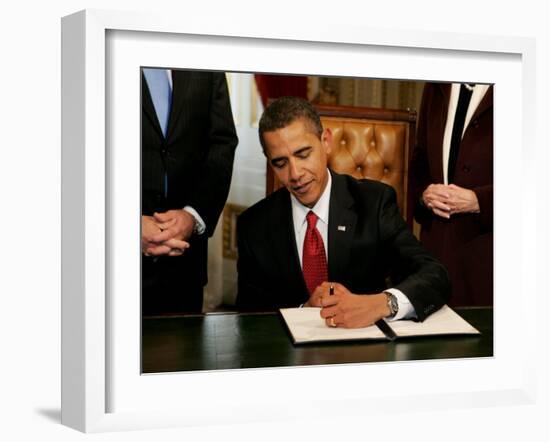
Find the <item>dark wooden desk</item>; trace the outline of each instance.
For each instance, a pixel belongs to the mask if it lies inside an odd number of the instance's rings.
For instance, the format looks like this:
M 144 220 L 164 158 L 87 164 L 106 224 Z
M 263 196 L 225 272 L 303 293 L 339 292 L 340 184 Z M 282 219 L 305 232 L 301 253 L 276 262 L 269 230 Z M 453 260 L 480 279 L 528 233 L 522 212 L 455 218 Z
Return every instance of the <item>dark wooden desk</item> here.
M 198 370 L 292 366 L 391 361 L 489 357 L 493 355 L 493 308 L 462 308 L 455 310 L 481 332 L 482 336 L 456 337 L 421 337 L 396 340 L 392 342 L 362 341 L 293 345 L 283 320 L 279 314 L 213 314 L 196 316 L 164 318 L 144 318 L 142 322 L 142 373 L 151 373 Z

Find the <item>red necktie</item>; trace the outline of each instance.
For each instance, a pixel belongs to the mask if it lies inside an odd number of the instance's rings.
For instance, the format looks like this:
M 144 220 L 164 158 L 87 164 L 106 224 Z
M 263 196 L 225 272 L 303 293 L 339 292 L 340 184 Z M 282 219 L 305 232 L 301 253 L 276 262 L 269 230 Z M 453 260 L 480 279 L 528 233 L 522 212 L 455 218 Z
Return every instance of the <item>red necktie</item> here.
M 322 238 L 316 227 L 318 217 L 310 210 L 306 217 L 308 223 L 303 246 L 303 254 L 302 258 L 303 264 L 303 273 L 307 288 L 309 293 L 312 294 L 316 287 L 323 282 L 328 280 L 328 273 L 327 264 L 324 246 Z

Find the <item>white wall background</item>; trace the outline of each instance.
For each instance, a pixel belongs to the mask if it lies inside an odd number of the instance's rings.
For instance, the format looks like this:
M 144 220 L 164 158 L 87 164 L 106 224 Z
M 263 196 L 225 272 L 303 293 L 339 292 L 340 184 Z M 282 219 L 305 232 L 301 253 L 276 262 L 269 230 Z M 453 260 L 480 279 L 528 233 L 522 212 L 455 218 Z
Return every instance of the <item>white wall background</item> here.
M 325 2 L 278 0 L 273 13 L 266 2 L 225 1 L 207 0 L 185 8 L 186 2 L 155 1 L 152 5 L 140 0 L 37 1 L 21 0 L 3 6 L 0 16 L 0 123 L 0 234 L 0 303 L 0 441 L 47 440 L 65 441 L 84 440 L 148 441 L 152 439 L 173 440 L 295 440 L 299 439 L 341 441 L 345 439 L 395 439 L 399 433 L 415 440 L 510 440 L 545 440 L 549 405 L 548 359 L 541 360 L 539 385 L 540 401 L 536 406 L 504 406 L 495 408 L 430 412 L 413 412 L 396 416 L 382 415 L 356 423 L 346 418 L 331 419 L 329 410 L 315 422 L 270 423 L 241 426 L 197 428 L 94 435 L 83 435 L 60 425 L 60 78 L 60 17 L 85 8 L 106 8 L 128 10 L 164 9 L 173 14 L 181 14 L 182 22 L 193 19 L 194 14 L 215 14 L 237 23 L 241 20 L 268 20 L 286 26 L 298 26 L 303 21 L 329 27 L 335 23 L 402 29 L 418 29 L 500 35 L 537 37 L 538 113 L 538 143 L 539 225 L 548 219 L 547 186 L 542 170 L 548 167 L 548 138 L 543 131 L 550 116 L 543 103 L 550 100 L 548 84 L 550 77 L 550 34 L 544 2 L 528 0 L 520 2 L 484 2 L 464 0 L 454 10 L 437 1 L 360 2 L 360 9 L 351 1 Z M 543 275 L 548 233 L 539 229 L 540 246 L 538 251 L 539 277 Z M 540 351 L 548 353 L 548 331 L 539 326 L 542 337 Z M 537 308 L 549 309 L 548 296 L 541 291 Z

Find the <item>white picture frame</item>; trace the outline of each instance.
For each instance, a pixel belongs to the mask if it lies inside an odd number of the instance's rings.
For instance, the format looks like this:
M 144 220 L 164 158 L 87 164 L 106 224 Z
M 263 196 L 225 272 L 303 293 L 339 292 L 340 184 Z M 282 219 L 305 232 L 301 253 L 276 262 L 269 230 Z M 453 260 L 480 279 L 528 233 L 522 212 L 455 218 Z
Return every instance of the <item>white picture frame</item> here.
M 527 265 L 527 254 L 536 248 L 534 225 L 536 202 L 534 174 L 528 174 L 534 158 L 535 48 L 533 39 L 414 31 L 391 32 L 366 28 L 333 27 L 329 30 L 306 26 L 284 31 L 269 23 L 240 25 L 237 31 L 228 23 L 210 22 L 198 18 L 183 25 L 173 17 L 150 14 L 89 10 L 63 18 L 62 28 L 62 423 L 84 432 L 199 425 L 211 423 L 252 422 L 307 418 L 330 404 L 334 414 L 342 416 L 408 410 L 412 403 L 425 409 L 457 408 L 511 404 L 533 404 L 536 396 L 535 320 L 527 314 L 535 298 L 535 265 Z M 496 180 L 503 192 L 495 194 L 495 357 L 487 360 L 459 361 L 427 361 L 412 363 L 205 372 L 171 376 L 140 376 L 136 354 L 139 349 L 139 301 L 130 296 L 122 300 L 109 298 L 109 291 L 120 289 L 119 280 L 134 282 L 129 291 L 134 294 L 140 279 L 135 277 L 135 225 L 128 230 L 126 240 L 115 225 L 140 204 L 135 189 L 122 187 L 125 181 L 133 184 L 138 171 L 139 149 L 125 163 L 108 147 L 122 135 L 130 146 L 139 146 L 139 131 L 135 130 L 139 89 L 114 103 L 112 95 L 119 76 L 142 64 L 181 67 L 181 61 L 170 62 L 173 47 L 191 42 L 190 55 L 217 45 L 226 49 L 213 59 L 200 58 L 186 66 L 209 70 L 277 71 L 268 59 L 248 56 L 258 51 L 294 55 L 292 67 L 280 67 L 282 72 L 363 76 L 367 69 L 370 77 L 387 77 L 387 66 L 396 66 L 393 75 L 400 76 L 399 59 L 411 62 L 406 79 L 469 80 L 467 66 L 482 65 L 473 80 L 484 82 L 496 78 L 495 109 Z M 320 378 L 343 373 L 343 385 L 368 375 L 379 376 L 383 373 L 399 380 L 403 373 L 425 385 L 421 391 L 405 383 L 391 388 L 359 388 L 334 393 L 328 402 L 317 390 Z M 522 147 L 522 186 L 507 185 L 506 174 L 514 160 L 507 152 L 511 142 Z M 426 383 L 435 372 L 451 376 L 461 373 L 480 373 L 480 379 L 455 380 L 451 389 L 443 381 Z M 112 267 L 128 248 L 134 262 L 113 275 Z M 524 324 L 520 347 L 512 354 L 512 346 L 518 345 L 518 335 L 508 324 L 513 315 Z M 337 57 L 334 66 L 308 64 L 307 55 Z M 353 54 L 364 51 L 381 63 L 372 68 L 365 68 Z M 176 391 L 185 384 L 185 404 L 175 407 L 167 390 Z M 504 196 L 521 202 L 521 210 L 510 213 L 505 209 Z M 493 72 L 488 59 L 500 61 L 510 72 Z M 508 231 L 517 232 L 505 245 L 497 239 Z M 120 119 L 119 105 L 131 107 L 126 119 Z M 219 396 L 214 409 L 203 397 Z M 106 121 L 117 120 L 116 130 L 107 131 Z M 135 42 L 156 50 L 135 51 Z M 514 306 L 502 292 L 515 292 Z M 467 67 L 446 65 L 454 59 Z M 120 166 L 130 179 L 121 181 Z M 125 341 L 128 352 L 122 350 L 118 340 Z M 517 273 L 517 257 L 521 257 L 521 272 Z M 418 64 L 427 59 L 430 71 Z M 501 128 L 509 127 L 506 140 Z M 508 103 L 519 105 L 511 112 Z M 112 64 L 123 67 L 110 71 Z M 501 93 L 498 84 L 506 84 Z

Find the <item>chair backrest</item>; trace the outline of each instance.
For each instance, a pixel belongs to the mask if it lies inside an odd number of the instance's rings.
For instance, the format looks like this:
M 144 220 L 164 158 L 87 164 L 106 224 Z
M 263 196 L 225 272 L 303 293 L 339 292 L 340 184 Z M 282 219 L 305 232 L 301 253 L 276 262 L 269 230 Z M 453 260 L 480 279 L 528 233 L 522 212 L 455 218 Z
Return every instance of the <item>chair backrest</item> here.
M 407 207 L 407 180 L 409 156 L 414 144 L 416 120 L 416 112 L 409 110 L 396 110 L 341 106 L 328 106 L 316 105 L 321 118 L 323 126 L 330 129 L 333 135 L 333 143 L 329 157 L 329 167 L 337 173 L 348 174 L 357 178 L 367 178 L 381 181 L 394 187 L 397 194 L 398 205 L 402 215 L 406 219 Z M 268 163 L 267 174 L 266 193 L 269 194 L 281 186 Z

